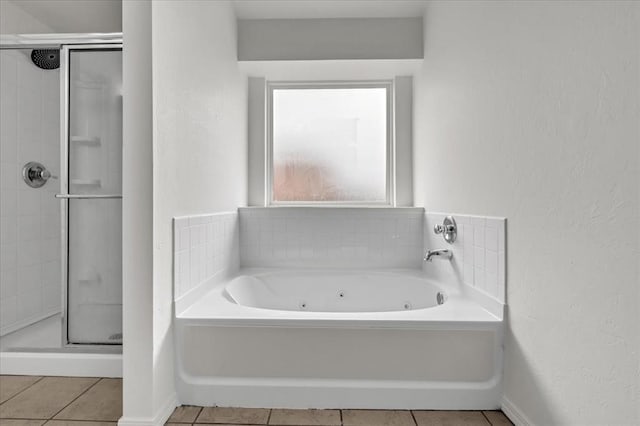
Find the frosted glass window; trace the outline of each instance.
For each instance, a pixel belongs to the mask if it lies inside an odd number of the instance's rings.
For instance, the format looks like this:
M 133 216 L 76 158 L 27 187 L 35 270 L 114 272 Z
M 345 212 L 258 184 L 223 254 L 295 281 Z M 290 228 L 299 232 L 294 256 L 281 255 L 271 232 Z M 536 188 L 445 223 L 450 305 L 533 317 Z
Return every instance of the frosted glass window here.
M 278 203 L 294 202 L 388 203 L 388 160 L 388 87 L 370 87 L 302 87 L 273 88 L 271 93 L 272 145 L 272 201 Z

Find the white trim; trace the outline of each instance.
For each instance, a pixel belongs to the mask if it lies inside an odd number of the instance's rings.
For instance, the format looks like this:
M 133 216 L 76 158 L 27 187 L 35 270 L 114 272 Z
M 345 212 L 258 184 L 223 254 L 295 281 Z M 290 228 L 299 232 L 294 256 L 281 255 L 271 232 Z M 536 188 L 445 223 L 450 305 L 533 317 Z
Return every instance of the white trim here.
M 122 377 L 122 354 L 116 354 L 78 353 L 60 352 L 0 352 L 0 374 L 7 375 L 29 375 L 52 376 L 93 377 Z
M 248 204 L 252 206 L 266 206 L 266 147 L 265 143 L 266 139 L 266 80 L 262 77 L 248 77 L 248 127 L 247 131 L 248 137 Z
M 156 413 L 152 418 L 138 417 L 121 417 L 118 421 L 118 426 L 163 426 L 167 421 L 177 406 L 179 405 L 176 393 L 172 393 L 162 406 L 158 409 Z
M 122 33 L 65 33 L 61 34 L 4 34 L 0 35 L 0 48 L 14 48 L 43 47 L 58 47 L 64 44 L 84 44 L 107 43 L 122 43 Z
M 501 408 L 504 414 L 517 426 L 536 426 L 514 403 L 510 401 L 507 397 L 503 396 Z
M 70 135 L 69 127 L 71 120 L 70 105 L 71 89 L 71 56 L 73 52 L 100 51 L 122 51 L 122 43 L 111 43 L 103 41 L 102 45 L 97 43 L 78 45 L 63 45 L 60 50 L 60 88 L 61 92 L 60 99 L 60 124 L 61 133 L 60 137 L 61 151 L 60 179 L 61 191 L 66 194 L 70 194 L 69 175 L 69 158 L 71 154 L 69 145 Z M 76 347 L 82 343 L 70 342 L 68 333 L 69 311 L 69 305 L 68 294 L 70 289 L 69 280 L 69 218 L 70 198 L 60 198 L 61 220 L 61 269 L 62 303 L 63 312 L 62 317 L 62 345 Z
M 393 106 L 394 116 L 393 120 L 394 150 L 394 164 L 395 168 L 394 172 L 395 184 L 395 206 L 413 206 L 413 129 L 413 76 L 396 76 L 394 79 L 394 91 Z
M 383 59 L 379 60 L 365 59 L 358 60 L 284 60 L 262 61 L 238 61 L 238 65 L 241 71 L 249 76 L 258 76 L 275 81 L 295 81 L 299 80 L 312 81 L 339 80 L 343 81 L 350 80 L 360 81 L 373 80 L 391 80 L 398 76 L 408 76 L 417 75 L 422 68 L 423 59 Z
M 266 113 L 265 158 L 266 206 L 272 206 L 353 206 L 357 205 L 381 207 L 387 206 L 395 207 L 395 168 L 394 105 L 394 81 L 386 79 L 380 80 L 360 80 L 346 81 L 342 80 L 330 81 L 266 81 Z M 386 164 L 385 169 L 386 177 L 385 200 L 358 202 L 351 201 L 343 202 L 280 202 L 273 201 L 273 94 L 273 90 L 300 89 L 335 89 L 338 88 L 384 88 L 386 92 L 386 106 L 387 110 L 386 119 Z

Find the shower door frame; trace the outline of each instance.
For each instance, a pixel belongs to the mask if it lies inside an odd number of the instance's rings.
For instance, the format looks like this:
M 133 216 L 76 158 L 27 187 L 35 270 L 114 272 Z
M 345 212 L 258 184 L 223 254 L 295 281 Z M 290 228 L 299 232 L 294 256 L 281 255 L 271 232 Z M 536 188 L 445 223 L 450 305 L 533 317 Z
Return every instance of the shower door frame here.
M 60 94 L 61 106 L 60 110 L 61 148 L 60 185 L 63 193 L 56 196 L 61 202 L 61 282 L 63 286 L 62 297 L 62 347 L 84 347 L 88 346 L 93 348 L 121 346 L 123 343 L 71 343 L 68 337 L 69 315 L 68 296 L 69 286 L 69 200 L 74 199 L 122 199 L 122 194 L 108 194 L 77 196 L 69 193 L 69 165 L 70 147 L 69 142 L 70 134 L 69 130 L 70 118 L 70 51 L 75 50 L 107 50 L 122 50 L 123 45 L 121 40 L 111 41 L 107 41 L 72 44 L 65 43 L 60 45 L 60 77 L 61 81 L 60 88 Z
M 0 50 L 23 49 L 60 49 L 60 55 L 60 142 L 61 146 L 60 159 L 61 166 L 59 180 L 60 190 L 64 189 L 64 193 L 60 194 L 61 202 L 61 253 L 61 269 L 60 284 L 62 291 L 61 310 L 62 326 L 61 347 L 81 348 L 86 347 L 98 350 L 102 348 L 111 349 L 122 345 L 121 343 L 105 344 L 68 343 L 68 298 L 67 294 L 69 289 L 68 278 L 68 263 L 69 259 L 68 246 L 68 216 L 69 198 L 75 197 L 64 197 L 68 195 L 69 117 L 69 50 L 92 49 L 123 49 L 122 33 L 62 33 L 60 34 L 0 34 Z

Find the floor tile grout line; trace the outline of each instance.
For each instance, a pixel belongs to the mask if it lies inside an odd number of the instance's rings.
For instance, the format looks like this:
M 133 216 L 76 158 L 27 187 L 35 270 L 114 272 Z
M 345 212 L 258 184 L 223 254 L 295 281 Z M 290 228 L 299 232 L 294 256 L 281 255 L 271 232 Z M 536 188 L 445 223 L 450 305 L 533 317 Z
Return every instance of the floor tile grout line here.
M 202 405 L 199 409 L 197 414 L 194 419 L 192 423 L 192 425 L 197 425 L 198 423 L 198 419 L 202 413 L 204 409 L 204 408 Z M 175 408 L 174 411 L 175 413 Z
M 197 422 L 198 418 L 203 411 L 204 409 L 204 407 L 200 406 L 202 407 L 199 407 L 198 413 L 196 415 L 192 423 L 195 424 Z
M 340 425 L 343 426 L 344 424 L 342 409 L 339 409 L 340 417 Z
M 271 409 L 269 409 L 269 412 L 267 420 L 266 425 L 269 425 L 270 423 L 270 421 L 272 413 L 273 410 Z
M 484 411 L 485 410 L 480 410 L 480 411 L 483 416 L 487 421 L 490 426 L 493 426 L 493 423 L 491 421 L 486 415 Z
M 413 410 L 409 410 L 410 413 L 415 425 L 417 426 L 418 425 L 417 418 L 416 420 L 414 412 Z
M 0 405 L 4 405 L 6 403 L 24 392 L 33 386 L 46 378 L 48 376 L 41 376 L 40 378 L 30 385 L 20 391 L 6 400 L 1 403 Z
M 53 420 L 55 416 L 59 414 L 72 404 L 78 399 L 91 389 L 101 382 L 104 378 L 97 378 L 98 380 L 82 392 L 75 398 L 66 405 L 47 420 Z M 87 421 L 93 421 L 91 420 L 84 420 Z

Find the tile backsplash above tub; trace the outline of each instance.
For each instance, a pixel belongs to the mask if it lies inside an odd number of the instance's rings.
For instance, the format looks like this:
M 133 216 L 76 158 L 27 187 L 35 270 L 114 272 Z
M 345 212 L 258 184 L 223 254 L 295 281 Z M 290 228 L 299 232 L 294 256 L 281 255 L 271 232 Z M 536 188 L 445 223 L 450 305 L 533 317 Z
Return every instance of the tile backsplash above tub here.
M 174 218 L 174 237 L 173 241 L 174 255 L 174 299 L 178 299 L 201 284 L 227 272 L 231 273 L 239 268 L 239 247 L 238 214 L 234 212 L 178 217 Z
M 423 255 L 423 232 L 424 208 L 360 208 L 338 207 L 249 207 L 239 209 L 240 231 L 240 262 L 242 267 L 294 267 L 373 268 L 420 268 Z
M 452 244 L 446 243 L 441 235 L 436 235 L 433 230 L 434 225 L 443 223 L 444 218 L 449 214 L 426 212 L 425 217 L 424 242 L 425 250 L 446 248 L 453 251 L 452 263 L 435 260 L 423 266 L 426 275 L 437 280 L 446 281 L 454 280 L 486 295 L 500 303 L 505 304 L 506 272 L 506 218 L 452 214 L 457 223 L 458 233 L 456 241 Z

